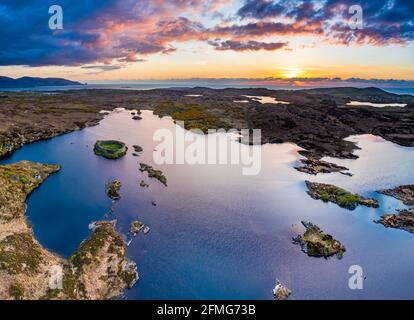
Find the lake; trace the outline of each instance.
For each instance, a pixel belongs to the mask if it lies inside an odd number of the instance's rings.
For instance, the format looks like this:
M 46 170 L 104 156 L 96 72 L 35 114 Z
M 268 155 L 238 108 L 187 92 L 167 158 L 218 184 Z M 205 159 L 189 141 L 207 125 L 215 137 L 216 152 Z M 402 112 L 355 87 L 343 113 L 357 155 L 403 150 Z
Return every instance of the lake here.
M 147 235 L 140 233 L 129 246 L 129 257 L 137 262 L 140 279 L 134 288 L 125 292 L 123 299 L 271 299 L 276 278 L 293 291 L 291 299 L 411 299 L 414 294 L 414 235 L 400 230 L 387 229 L 373 222 L 382 215 L 404 207 L 398 200 L 375 193 L 376 190 L 414 182 L 414 148 L 405 148 L 371 135 L 348 137 L 362 148 L 355 153 L 361 158 L 354 160 L 325 159 L 348 167 L 355 176 L 349 177 L 338 173 L 312 176 L 296 171 L 293 167 L 298 164 L 300 148 L 293 144 L 267 144 L 262 147 L 262 162 L 260 175 L 242 176 L 241 165 L 157 165 L 153 163 L 153 152 L 158 143 L 153 140 L 153 133 L 160 128 L 180 131 L 169 117 L 160 119 L 149 111 L 143 111 L 143 120 L 133 121 L 128 111 L 118 111 L 110 114 L 97 126 L 24 146 L 1 164 L 25 160 L 62 164 L 62 171 L 49 177 L 29 198 L 27 214 L 37 237 L 43 246 L 67 258 L 90 233 L 88 226 L 92 221 L 103 219 L 112 205 L 105 193 L 105 182 L 115 178 L 122 180 L 121 197 L 109 219 L 117 219 L 119 232 L 127 234 L 131 220 L 140 219 L 152 229 Z M 342 260 L 307 257 L 291 239 L 303 231 L 301 220 L 312 221 L 344 244 L 347 250 Z M 312 199 L 306 194 L 305 182 L 307 180 L 332 183 L 363 195 L 375 197 L 380 203 L 380 209 L 359 207 L 353 212 Z M 131 148 L 124 158 L 114 161 L 94 156 L 93 147 L 95 140 L 118 139 L 123 141 Z M 362 266 L 366 277 L 363 290 L 350 290 L 348 286 L 348 268 L 354 264 Z M 140 172 L 138 162 L 145 162 L 163 171 L 168 180 L 168 188 Z M 132 147 L 136 143 L 145 149 L 139 157 L 132 157 Z M 148 182 L 149 188 L 139 187 L 140 180 Z
M 404 107 L 408 104 L 392 103 L 376 103 L 364 102 L 356 101 L 352 101 L 348 103 L 347 104 L 347 105 L 352 106 L 370 106 L 379 108 L 390 107 Z

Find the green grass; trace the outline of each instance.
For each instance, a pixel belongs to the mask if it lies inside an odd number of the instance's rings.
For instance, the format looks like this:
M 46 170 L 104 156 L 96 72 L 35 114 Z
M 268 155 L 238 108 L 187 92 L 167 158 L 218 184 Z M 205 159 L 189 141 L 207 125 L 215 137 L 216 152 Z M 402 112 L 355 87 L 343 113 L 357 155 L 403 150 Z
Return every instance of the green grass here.
M 198 104 L 176 104 L 169 102 L 163 102 L 154 110 L 154 114 L 158 115 L 162 117 L 167 115 L 172 117 L 176 121 L 183 121 L 185 129 L 189 130 L 196 129 L 200 130 L 205 133 L 207 133 L 209 129 L 229 129 L 230 127 L 226 122 L 221 120 L 218 116 L 214 115 L 203 106 Z
M 0 269 L 7 270 L 8 273 L 13 274 L 25 273 L 28 274 L 33 274 L 37 271 L 42 260 L 42 255 L 40 246 L 34 242 L 32 236 L 29 234 L 24 233 L 18 234 L 9 235 L 0 242 Z
M 10 295 L 11 296 L 16 300 L 22 300 L 24 296 L 24 289 L 22 285 L 18 283 L 14 283 L 16 284 L 12 284 L 9 288 L 8 291 Z
M 321 257 L 328 257 L 332 256 L 336 254 L 340 259 L 346 251 L 344 246 L 342 245 L 330 235 L 324 232 L 317 226 L 311 223 L 307 222 L 302 222 L 306 229 L 305 233 L 301 235 L 294 239 L 296 243 L 299 243 L 304 251 L 310 256 Z
M 94 152 L 96 155 L 104 157 L 108 159 L 117 159 L 122 157 L 126 154 L 128 149 L 124 143 L 119 141 L 112 140 L 104 141 L 100 141 L 98 140 L 95 144 L 94 148 Z
M 375 199 L 366 199 L 362 197 L 357 194 L 352 193 L 341 188 L 333 185 L 317 183 L 306 181 L 309 190 L 308 193 L 314 198 L 319 199 L 325 202 L 331 202 L 335 203 L 341 207 L 346 208 L 351 210 L 355 209 L 358 205 L 362 205 L 376 207 L 379 205 Z

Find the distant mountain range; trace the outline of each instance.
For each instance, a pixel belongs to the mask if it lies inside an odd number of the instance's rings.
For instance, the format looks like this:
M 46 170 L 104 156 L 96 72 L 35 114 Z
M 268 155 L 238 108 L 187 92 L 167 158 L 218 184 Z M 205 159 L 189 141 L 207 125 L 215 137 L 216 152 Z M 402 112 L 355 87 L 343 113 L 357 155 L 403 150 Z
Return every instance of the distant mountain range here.
M 0 76 L 0 88 L 30 88 L 42 86 L 56 86 L 79 85 L 83 85 L 82 83 L 68 80 L 61 78 L 49 78 L 27 77 L 23 77 L 15 79 L 7 77 Z

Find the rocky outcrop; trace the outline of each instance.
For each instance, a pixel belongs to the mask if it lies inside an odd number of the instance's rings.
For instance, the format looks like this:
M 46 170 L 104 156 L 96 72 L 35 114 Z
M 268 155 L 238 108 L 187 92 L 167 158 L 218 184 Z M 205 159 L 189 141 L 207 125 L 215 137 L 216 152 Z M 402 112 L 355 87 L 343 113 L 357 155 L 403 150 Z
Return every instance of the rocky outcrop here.
M 392 189 L 388 189 L 377 191 L 380 193 L 389 196 L 393 197 L 403 202 L 404 204 L 409 206 L 414 205 L 414 185 L 403 185 Z
M 295 238 L 293 238 L 293 242 L 300 245 L 303 252 L 307 253 L 308 256 L 319 257 L 323 257 L 327 258 L 331 256 L 336 255 L 340 259 L 343 255 L 346 250 L 344 246 L 340 242 L 336 240 L 330 235 L 325 233 L 317 226 L 309 222 L 302 222 L 303 226 L 307 229 L 303 235 L 299 235 Z
M 157 179 L 159 181 L 165 186 L 167 186 L 167 179 L 163 174 L 161 170 L 156 170 L 151 166 L 144 163 L 140 163 L 140 169 L 138 169 L 142 172 L 147 172 L 148 176 L 148 177 Z
M 25 216 L 26 205 L 25 201 L 28 195 L 41 184 L 49 175 L 59 171 L 60 167 L 56 165 L 48 165 L 24 161 L 10 165 L 0 166 L 0 299 L 108 299 L 115 298 L 121 295 L 125 289 L 130 287 L 137 281 L 138 277 L 135 264 L 126 258 L 126 247 L 121 237 L 116 231 L 114 222 L 97 222 L 90 238 L 81 244 L 79 248 L 67 261 L 42 247 L 34 237 L 32 230 Z M 55 281 L 51 282 L 52 276 L 58 276 Z
M 117 180 L 115 180 L 108 182 L 106 185 L 106 192 L 109 198 L 113 199 L 111 200 L 116 200 L 120 199 L 120 194 L 119 192 L 122 186 L 122 185 L 121 181 Z
M 411 233 L 414 233 L 414 209 L 405 209 L 407 210 L 403 210 L 398 213 L 394 214 L 387 214 L 382 216 L 382 218 L 374 222 L 379 223 L 383 225 L 388 228 L 392 228 L 404 230 Z
M 143 151 L 143 148 L 141 146 L 137 145 L 133 145 L 134 151 L 137 153 L 139 153 Z
M 277 279 L 275 288 L 273 290 L 273 295 L 275 299 L 280 300 L 287 300 L 291 294 L 292 293 L 291 290 L 286 287 L 278 280 Z
M 355 194 L 333 185 L 306 181 L 308 189 L 307 193 L 314 199 L 321 200 L 325 202 L 331 202 L 336 204 L 341 207 L 351 210 L 354 210 L 359 205 L 376 208 L 379 207 L 377 200 L 370 198 L 365 198 L 359 195 Z
M 130 229 L 129 231 L 131 235 L 136 236 L 140 231 L 140 230 L 144 228 L 144 224 L 140 221 L 136 220 L 131 222 Z
M 348 168 L 331 163 L 321 160 L 315 159 L 309 158 L 311 159 L 301 159 L 300 161 L 304 165 L 299 167 L 295 167 L 296 170 L 309 174 L 316 175 L 320 173 L 326 173 L 341 172 L 349 170 Z
M 135 284 L 138 279 L 136 264 L 126 258 L 126 246 L 122 238 L 117 232 L 115 228 L 116 224 L 115 221 L 96 222 L 95 228 L 90 238 L 83 242 L 64 265 L 63 284 L 63 288 L 59 290 L 49 290 L 47 294 L 47 298 L 52 299 L 73 299 L 77 300 L 82 299 L 93 300 L 100 299 L 111 299 L 120 296 L 124 292 L 125 288 L 130 288 Z

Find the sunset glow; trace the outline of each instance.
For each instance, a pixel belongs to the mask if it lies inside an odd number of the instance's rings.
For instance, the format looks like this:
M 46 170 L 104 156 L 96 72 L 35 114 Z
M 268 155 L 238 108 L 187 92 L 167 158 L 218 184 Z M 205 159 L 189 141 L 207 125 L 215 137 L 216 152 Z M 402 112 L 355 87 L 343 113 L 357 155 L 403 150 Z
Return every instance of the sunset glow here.
M 413 43 L 413 22 L 408 13 L 413 12 L 413 4 L 409 1 L 395 1 L 384 8 L 388 1 L 379 1 L 374 5 L 364 5 L 364 29 L 354 29 L 349 25 L 350 17 L 347 9 L 354 1 L 311 0 L 306 2 L 298 1 L 239 0 L 179 1 L 174 0 L 162 1 L 89 1 L 88 5 L 66 0 L 60 2 L 63 12 L 63 30 L 50 30 L 48 26 L 49 14 L 44 1 L 19 1 L 19 5 L 8 3 L 0 7 L 0 75 L 12 77 L 28 76 L 61 77 L 84 81 L 118 81 L 154 79 L 217 78 L 266 78 L 271 77 L 288 79 L 315 77 L 414 80 Z M 14 18 L 11 24 L 9 20 L 5 16 Z M 34 20 L 38 27 L 33 28 Z

